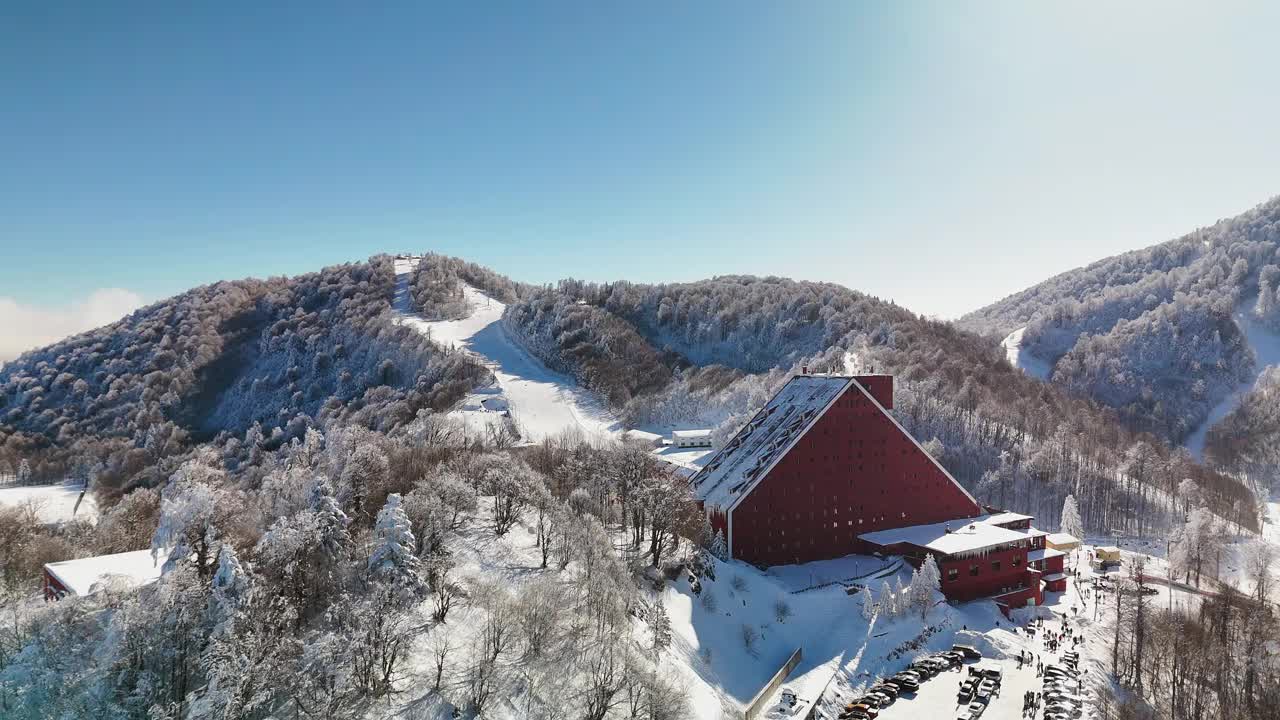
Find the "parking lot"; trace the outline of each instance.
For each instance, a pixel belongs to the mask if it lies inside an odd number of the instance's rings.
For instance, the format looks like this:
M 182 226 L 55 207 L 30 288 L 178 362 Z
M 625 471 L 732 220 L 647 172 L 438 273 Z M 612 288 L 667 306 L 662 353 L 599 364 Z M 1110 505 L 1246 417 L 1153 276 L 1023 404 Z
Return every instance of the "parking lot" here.
M 941 673 L 923 682 L 915 695 L 903 695 L 895 702 L 881 711 L 879 717 L 884 720 L 954 720 L 959 717 L 968 717 L 967 702 L 964 706 L 958 703 L 957 694 L 961 682 L 968 677 L 967 665 L 960 669 Z M 1018 670 L 1016 660 L 1001 660 L 983 659 L 975 664 L 990 665 L 997 664 L 1005 669 L 999 695 L 992 699 L 982 716 L 983 720 L 1027 720 L 1022 711 L 1024 693 L 1041 687 L 1040 679 L 1036 677 L 1034 663 Z

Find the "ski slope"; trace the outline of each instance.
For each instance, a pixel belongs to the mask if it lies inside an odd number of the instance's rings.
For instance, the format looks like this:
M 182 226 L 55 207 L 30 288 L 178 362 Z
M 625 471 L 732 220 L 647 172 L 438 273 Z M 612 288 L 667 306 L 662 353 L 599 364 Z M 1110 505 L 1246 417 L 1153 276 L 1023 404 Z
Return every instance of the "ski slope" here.
M 1204 421 L 1186 438 L 1185 447 L 1198 460 L 1202 460 L 1208 431 L 1238 407 L 1243 398 L 1252 390 L 1259 376 L 1270 365 L 1280 365 L 1280 335 L 1254 321 L 1251 310 L 1256 303 L 1256 296 L 1240 303 L 1235 309 L 1234 320 L 1257 356 L 1253 374 L 1212 408 Z
M 1049 363 L 1035 356 L 1022 346 L 1022 338 L 1027 328 L 1025 326 L 1016 330 L 1005 337 L 1001 344 L 1004 349 L 1009 362 L 1029 375 L 1046 381 L 1050 378 L 1052 369 Z
M 472 428 L 502 421 L 508 410 L 523 441 L 535 443 L 554 436 L 577 433 L 588 439 L 620 436 L 624 429 L 622 423 L 605 409 L 601 401 L 570 378 L 551 370 L 524 350 L 506 334 L 500 321 L 506 305 L 469 286 L 463 287 L 472 312 L 464 319 L 445 321 L 428 321 L 413 310 L 409 289 L 410 276 L 420 260 L 413 258 L 398 258 L 395 263 L 397 285 L 394 305 L 397 321 L 427 335 L 438 344 L 473 354 L 491 370 L 497 379 L 496 387 L 480 389 L 453 413 Z

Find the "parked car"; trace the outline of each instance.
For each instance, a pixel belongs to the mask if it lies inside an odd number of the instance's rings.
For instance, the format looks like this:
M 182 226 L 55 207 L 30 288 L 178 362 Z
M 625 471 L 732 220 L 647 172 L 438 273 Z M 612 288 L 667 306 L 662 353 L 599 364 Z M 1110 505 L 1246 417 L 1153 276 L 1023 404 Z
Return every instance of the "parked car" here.
M 956 644 L 952 646 L 952 651 L 961 653 L 966 659 L 974 660 L 978 660 L 982 658 L 981 652 L 972 646 L 963 644 Z
M 955 651 L 948 651 L 941 654 L 939 657 L 946 658 L 951 667 L 958 667 L 963 664 L 965 657 L 962 653 Z
M 997 685 L 1001 683 L 1003 678 L 1003 667 L 996 665 L 989 665 L 983 671 L 985 676 L 994 681 Z
M 896 699 L 899 693 L 899 688 L 894 685 L 888 684 L 884 682 L 879 682 L 870 689 L 871 692 L 880 693 L 889 697 L 891 701 Z
M 930 664 L 924 661 L 917 661 L 912 663 L 909 667 L 910 670 L 917 673 L 921 679 L 927 679 L 936 674 L 936 669 Z
M 971 701 L 974 693 L 974 685 L 966 683 L 961 685 L 958 691 L 957 700 L 958 698 L 958 703 L 967 703 Z
M 976 720 L 978 718 L 985 712 L 986 706 L 984 703 L 978 702 L 973 702 L 968 705 L 970 717 Z
M 1070 718 L 1079 718 L 1082 714 L 1082 708 L 1063 702 L 1051 703 L 1045 706 L 1046 716 L 1052 713 L 1065 715 Z
M 879 709 L 888 705 L 889 701 L 887 697 L 876 693 L 869 693 L 857 699 L 856 703 L 861 704 L 866 704 Z
M 897 684 L 905 690 L 911 692 L 917 692 L 920 686 L 919 680 L 912 676 L 902 677 L 896 676 L 893 679 Z

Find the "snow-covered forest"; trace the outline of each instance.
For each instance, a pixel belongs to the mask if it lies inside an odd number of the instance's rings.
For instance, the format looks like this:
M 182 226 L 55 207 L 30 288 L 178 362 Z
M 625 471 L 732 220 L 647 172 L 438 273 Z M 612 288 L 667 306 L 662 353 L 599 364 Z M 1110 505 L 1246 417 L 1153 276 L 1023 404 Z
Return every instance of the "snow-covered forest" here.
M 934 439 L 939 460 L 985 502 L 1055 521 L 1066 495 L 1078 496 L 1086 525 L 1094 531 L 1145 534 L 1169 527 L 1168 499 L 1180 481 L 1190 478 L 1202 487 L 1213 510 L 1257 527 L 1257 502 L 1250 490 L 1236 480 L 1205 468 L 1155 435 L 1133 431 L 1116 411 L 1077 393 L 1032 379 L 1005 363 L 1001 348 L 993 340 L 918 316 L 895 305 L 833 285 L 768 278 L 730 277 L 692 283 L 647 285 L 625 282 L 599 284 L 568 280 L 509 310 L 503 320 L 536 355 L 568 369 L 587 385 L 601 387 L 612 401 L 631 396 L 619 409 L 634 426 L 712 425 L 723 438 L 748 419 L 789 375 L 807 365 L 813 371 L 893 373 L 898 387 L 895 416 L 921 440 Z M 584 368 L 584 355 L 599 368 L 623 367 L 630 357 L 640 359 L 640 369 L 625 392 L 611 391 Z M 672 368 L 671 381 L 661 385 L 662 371 L 648 370 L 660 361 Z M 647 341 L 654 350 L 636 352 L 637 336 Z
M 643 448 L 549 443 L 519 451 L 488 449 L 441 418 L 426 417 L 388 434 L 333 421 L 325 433 L 314 428 L 271 450 L 260 437 L 257 445 L 206 446 L 188 453 L 160 489 L 136 489 L 110 508 L 96 526 L 78 523 L 30 529 L 16 509 L 0 512 L 5 610 L 0 626 L 0 711 L 7 717 L 356 717 L 412 688 L 425 707 L 454 706 L 476 713 L 519 701 L 523 717 L 622 717 L 622 707 L 644 707 L 647 719 L 687 717 L 682 691 L 644 646 L 661 651 L 671 640 L 645 605 L 636 582 L 663 577 L 652 570 L 698 558 L 694 542 L 707 544 L 707 528 L 683 481 Z M 170 559 L 159 581 L 139 590 L 112 589 L 48 605 L 26 599 L 44 558 L 149 546 Z M 514 532 L 537 543 L 530 583 L 520 594 L 460 566 L 468 561 L 464 541 L 492 543 Z
M 1119 255 L 1061 274 L 961 318 L 959 325 L 984 334 L 1003 337 L 1023 327 L 1022 346 L 1053 366 L 1053 380 L 1118 409 L 1126 423 L 1135 429 L 1153 432 L 1170 441 L 1181 442 L 1211 416 L 1212 409 L 1230 395 L 1242 381 L 1257 375 L 1268 360 L 1249 346 L 1232 314 L 1239 312 L 1263 329 L 1280 330 L 1280 304 L 1277 300 L 1277 279 L 1280 271 L 1280 197 L 1244 213 L 1160 245 Z
M 412 421 L 420 411 L 446 409 L 473 387 L 488 380 L 488 371 L 463 355 L 437 348 L 420 335 L 391 323 L 389 302 L 395 286 L 390 257 L 378 256 L 365 263 L 336 266 L 300 277 L 219 282 L 146 307 L 116 323 L 25 354 L 0 369 L 0 466 L 28 462 L 36 479 L 94 475 L 100 489 L 159 485 L 173 468 L 167 458 L 181 455 L 200 441 L 233 442 L 262 437 L 270 448 L 301 436 L 308 427 L 334 416 L 389 430 Z
M 0 713 L 7 717 L 366 717 L 379 712 L 433 718 L 453 709 L 495 717 L 684 718 L 719 702 L 713 673 L 740 669 L 678 644 L 661 598 L 676 583 L 675 603 L 698 596 L 698 617 L 729 615 L 716 598 L 748 601 L 737 577 L 710 593 L 720 541 L 711 534 L 682 476 L 644 445 L 566 436 L 533 443 L 476 431 L 446 411 L 495 378 L 474 352 L 442 347 L 391 315 L 396 283 L 393 258 L 380 256 L 302 276 L 218 283 L 141 310 L 115 324 L 27 354 L 0 370 L 0 465 L 29 480 L 84 478 L 97 498 L 98 521 L 38 522 L 29 507 L 0 508 Z M 505 302 L 504 338 L 592 391 L 631 427 L 713 426 L 720 439 L 745 422 L 796 371 L 894 374 L 894 416 L 983 503 L 1036 515 L 1043 527 L 1072 526 L 1083 532 L 1148 537 L 1187 533 L 1187 515 L 1246 531 L 1258 528 L 1259 500 L 1241 480 L 1208 468 L 1155 434 L 1136 431 L 1116 410 L 1063 386 L 1041 382 L 1010 366 L 998 341 L 834 285 L 742 276 L 670 285 L 565 281 L 554 287 L 528 287 L 461 260 L 427 255 L 401 289 L 424 318 L 457 319 L 486 297 Z M 165 566 L 161 579 L 141 589 L 107 586 L 92 595 L 43 606 L 35 594 L 43 564 L 150 547 Z M 735 651 L 750 655 L 792 611 L 782 597 L 762 619 L 732 627 Z M 1227 421 L 1266 427 L 1268 375 Z M 1197 298 L 1204 312 L 1187 319 L 1157 311 L 1170 346 L 1182 322 L 1214 322 L 1213 308 Z M 1082 360 L 1081 382 L 1110 379 Z M 1240 465 L 1263 462 L 1256 450 L 1239 445 Z M 1210 436 L 1214 456 L 1228 439 Z M 1178 356 L 1189 367 L 1210 357 Z M 920 589 L 882 596 L 925 597 Z

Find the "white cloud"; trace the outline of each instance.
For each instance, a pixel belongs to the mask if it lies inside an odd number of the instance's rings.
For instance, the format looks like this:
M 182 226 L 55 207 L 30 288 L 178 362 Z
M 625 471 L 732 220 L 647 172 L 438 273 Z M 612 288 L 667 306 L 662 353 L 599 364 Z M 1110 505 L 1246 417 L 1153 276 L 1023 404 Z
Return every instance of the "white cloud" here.
M 16 357 L 27 350 L 50 344 L 68 336 L 114 322 L 143 304 L 143 297 L 131 291 L 117 288 L 103 288 L 95 291 L 86 299 L 64 307 L 45 307 L 22 304 L 9 297 L 0 297 L 0 363 Z

